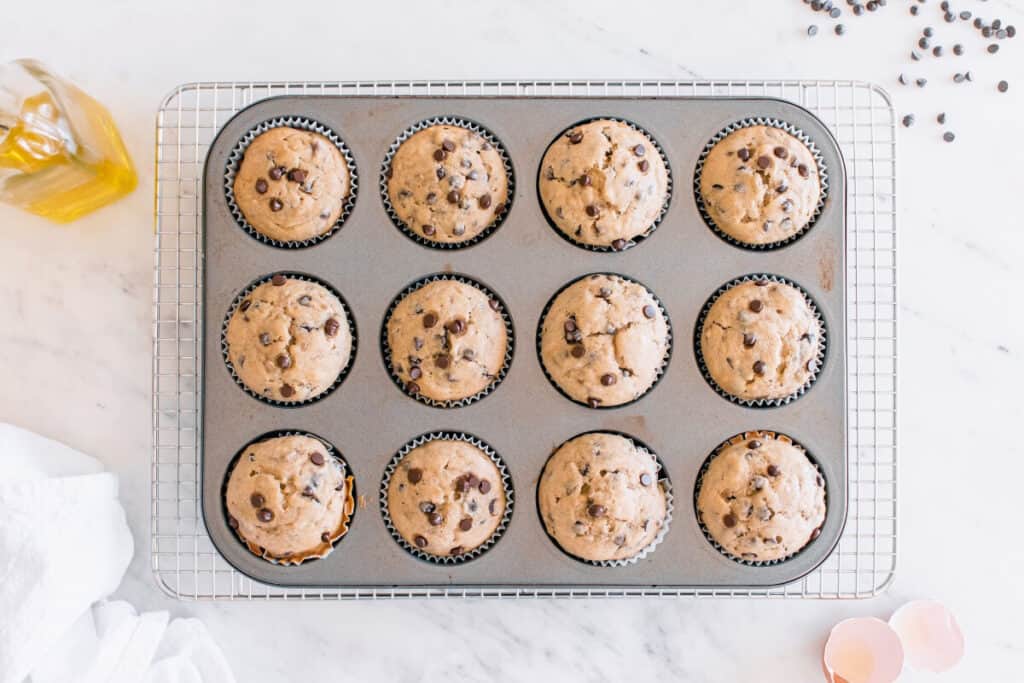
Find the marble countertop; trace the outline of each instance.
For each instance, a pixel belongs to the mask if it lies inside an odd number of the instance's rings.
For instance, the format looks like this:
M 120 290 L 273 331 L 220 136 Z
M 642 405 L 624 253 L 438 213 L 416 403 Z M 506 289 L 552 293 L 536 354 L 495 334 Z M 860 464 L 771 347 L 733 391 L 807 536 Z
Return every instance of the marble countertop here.
M 342 3 L 313 0 L 290 6 L 267 2 L 79 2 L 55 0 L 44 3 L 13 3 L 4 9 L 0 61 L 35 55 L 111 106 L 140 170 L 140 188 L 132 197 L 67 228 L 0 206 L 1 325 L 0 330 L 0 417 L 96 455 L 118 474 L 139 551 L 118 595 L 141 607 L 203 618 L 224 649 L 240 680 L 547 680 L 818 681 L 821 647 L 832 623 L 852 615 L 887 616 L 905 600 L 932 596 L 953 608 L 966 634 L 967 655 L 960 668 L 939 681 L 1019 681 L 1024 648 L 1019 488 L 1024 482 L 1024 440 L 1012 430 L 1024 417 L 1016 391 L 1024 376 L 1024 231 L 1016 206 L 1024 189 L 1015 151 L 1024 135 L 1024 37 L 1005 42 L 999 55 L 984 54 L 984 43 L 964 25 L 955 27 L 969 54 L 908 62 L 908 51 L 925 23 L 954 35 L 931 0 L 914 20 L 901 0 L 865 17 L 843 16 L 847 34 L 835 37 L 829 20 L 797 0 L 639 3 L 530 0 L 520 2 Z M 878 599 L 854 602 L 731 600 L 456 601 L 302 604 L 180 603 L 163 596 L 148 570 L 149 512 L 153 123 L 159 101 L 175 84 L 195 80 L 270 79 L 477 79 L 482 78 L 843 78 L 876 81 L 892 93 L 900 114 L 914 112 L 917 123 L 899 132 L 898 194 L 900 264 L 900 565 L 894 585 Z M 1024 4 L 1017 0 L 954 2 L 960 8 L 1024 27 Z M 957 140 L 944 144 L 934 116 L 944 110 Z M 896 83 L 900 71 L 930 79 L 924 89 Z M 954 85 L 951 73 L 970 68 L 976 81 Z M 809 22 L 822 27 L 815 39 L 805 35 Z M 998 93 L 994 84 L 1005 77 L 1010 92 Z

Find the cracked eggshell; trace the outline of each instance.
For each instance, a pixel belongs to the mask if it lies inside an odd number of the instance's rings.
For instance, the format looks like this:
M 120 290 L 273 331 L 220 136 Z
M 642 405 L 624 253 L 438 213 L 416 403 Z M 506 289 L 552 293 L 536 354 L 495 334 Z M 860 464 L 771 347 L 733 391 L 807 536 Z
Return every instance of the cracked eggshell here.
M 888 623 L 873 617 L 848 619 L 840 622 L 832 630 L 823 652 L 823 668 L 826 680 L 830 683 L 891 683 L 897 680 L 903 668 L 904 656 L 903 646 L 898 635 Z
M 902 642 L 908 664 L 913 668 L 937 673 L 949 670 L 962 659 L 964 652 L 964 638 L 956 619 L 948 609 L 938 602 L 927 600 L 910 601 L 898 609 L 889 620 L 889 624 L 898 635 Z

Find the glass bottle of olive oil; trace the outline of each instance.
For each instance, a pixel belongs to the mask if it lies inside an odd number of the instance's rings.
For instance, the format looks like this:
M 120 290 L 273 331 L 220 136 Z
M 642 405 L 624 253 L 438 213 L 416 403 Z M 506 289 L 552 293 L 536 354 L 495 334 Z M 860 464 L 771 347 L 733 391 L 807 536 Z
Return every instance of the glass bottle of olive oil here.
M 31 60 L 18 60 L 0 67 L 0 200 L 57 222 L 69 222 L 129 194 L 137 185 L 136 172 L 109 112 L 95 100 L 74 85 L 54 75 L 38 62 Z

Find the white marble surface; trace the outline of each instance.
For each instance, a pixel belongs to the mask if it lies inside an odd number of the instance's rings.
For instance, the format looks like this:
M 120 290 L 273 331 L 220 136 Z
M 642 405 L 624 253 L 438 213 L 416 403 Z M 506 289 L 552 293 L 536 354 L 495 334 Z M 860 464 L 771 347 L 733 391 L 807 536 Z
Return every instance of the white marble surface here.
M 829 626 L 848 615 L 887 615 L 907 598 L 935 597 L 954 609 L 966 633 L 968 656 L 947 681 L 1020 681 L 1024 651 L 1021 521 L 1024 438 L 1014 432 L 1024 417 L 1019 395 L 1024 369 L 1024 230 L 1018 208 L 1023 190 L 1019 151 L 1024 132 L 1024 35 L 1006 43 L 994 58 L 965 26 L 956 27 L 972 56 L 929 59 L 912 68 L 904 59 L 923 21 L 911 20 L 904 0 L 865 18 L 844 17 L 848 35 L 832 36 L 829 23 L 796 0 L 717 2 L 455 2 L 268 2 L 7 1 L 2 7 L 0 61 L 31 54 L 48 62 L 109 104 L 122 127 L 141 174 L 140 189 L 128 200 L 65 229 L 0 206 L 0 417 L 94 454 L 119 474 L 139 552 L 118 595 L 141 606 L 200 616 L 223 645 L 241 680 L 543 680 L 820 681 L 820 650 Z M 199 604 L 171 602 L 155 588 L 148 560 L 153 119 L 160 98 L 175 84 L 189 80 L 280 79 L 477 78 L 481 77 L 707 78 L 748 77 L 854 78 L 876 81 L 893 92 L 900 112 L 916 112 L 917 126 L 899 132 L 899 211 L 901 298 L 901 555 L 896 584 L 881 598 L 854 603 L 692 600 L 479 602 L 475 601 L 333 604 Z M 1019 0 L 961 1 L 954 5 L 1024 26 L 1024 5 Z M 900 87 L 894 80 L 901 70 L 929 77 L 927 88 Z M 945 109 L 956 143 L 943 144 L 933 116 Z M 951 73 L 971 67 L 977 82 L 955 87 Z M 921 14 L 943 32 L 936 0 L 930 0 Z M 813 41 L 803 33 L 812 20 L 824 29 Z M 1000 95 L 993 84 L 1009 78 L 1011 91 Z

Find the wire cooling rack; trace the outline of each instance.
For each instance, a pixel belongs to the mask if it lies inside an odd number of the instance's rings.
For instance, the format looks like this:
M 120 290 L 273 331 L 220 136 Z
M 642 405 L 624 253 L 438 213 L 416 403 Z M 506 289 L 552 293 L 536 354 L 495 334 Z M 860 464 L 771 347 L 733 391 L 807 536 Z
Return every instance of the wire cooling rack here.
M 872 84 L 844 81 L 728 81 L 693 82 L 657 81 L 577 81 L 192 83 L 180 86 L 167 96 L 157 115 L 155 278 L 154 282 L 153 447 L 151 503 L 151 565 L 159 587 L 179 599 L 367 599 L 474 596 L 508 598 L 690 596 L 720 597 L 865 598 L 881 592 L 894 577 L 897 556 L 896 395 L 896 350 L 895 115 L 887 94 Z M 214 549 L 201 518 L 199 485 L 202 287 L 202 172 L 207 149 L 222 124 L 241 108 L 266 97 L 300 94 L 345 96 L 444 95 L 479 96 L 753 96 L 782 98 L 804 106 L 823 120 L 839 141 L 847 163 L 848 187 L 847 275 L 850 499 L 847 525 L 837 549 L 819 569 L 795 583 L 769 590 L 666 590 L 639 588 L 596 588 L 585 590 L 510 587 L 473 590 L 402 588 L 384 591 L 287 589 L 260 584 L 233 570 Z

